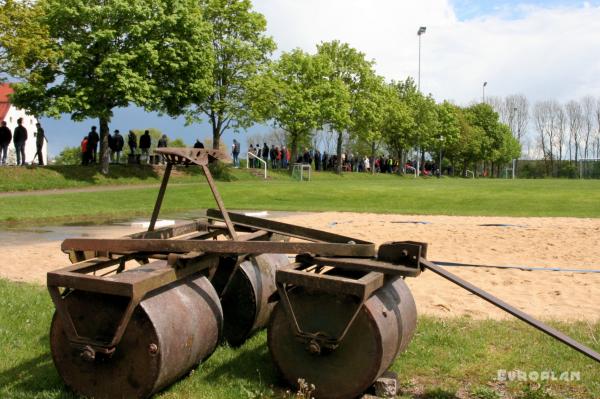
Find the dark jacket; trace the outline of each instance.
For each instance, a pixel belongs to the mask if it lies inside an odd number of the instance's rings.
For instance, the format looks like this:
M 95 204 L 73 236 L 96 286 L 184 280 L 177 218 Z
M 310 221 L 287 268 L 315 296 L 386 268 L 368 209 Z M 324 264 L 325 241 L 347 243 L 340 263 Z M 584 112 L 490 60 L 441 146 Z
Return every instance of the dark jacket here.
M 12 138 L 12 134 L 10 129 L 6 126 L 0 126 L 0 145 L 7 145 L 11 142 Z
M 162 138 L 158 140 L 157 146 L 158 148 L 167 147 L 168 143 L 167 144 L 167 140 L 168 139 L 160 137 Z
M 202 142 L 198 140 L 197 139 L 193 147 L 195 148 L 199 148 L 201 149 L 205 148 Z
M 265 144 L 264 144 L 262 152 L 262 158 L 266 160 L 267 159 L 269 159 L 269 147 Z
M 109 134 L 108 137 L 108 146 L 112 152 L 116 151 L 115 143 L 114 138 L 114 136 Z
M 134 134 L 136 133 L 129 133 L 128 138 L 128 143 L 129 147 L 133 148 L 137 148 L 137 136 Z
M 44 129 L 43 128 L 39 128 L 36 133 L 36 146 L 38 147 L 42 147 L 44 143 L 45 135 Z
M 96 131 L 90 131 L 88 135 L 88 147 L 96 147 L 100 139 L 99 135 L 98 134 Z
M 124 141 L 123 136 L 117 133 L 113 135 L 114 151 L 119 152 L 121 152 L 124 146 Z
M 14 135 L 13 139 L 15 144 L 23 144 L 28 138 L 28 136 L 26 128 L 21 125 L 22 126 L 17 126 L 14 131 Z
M 147 149 L 151 147 L 151 137 L 150 135 L 145 133 L 140 138 L 140 140 L 139 145 L 140 149 Z

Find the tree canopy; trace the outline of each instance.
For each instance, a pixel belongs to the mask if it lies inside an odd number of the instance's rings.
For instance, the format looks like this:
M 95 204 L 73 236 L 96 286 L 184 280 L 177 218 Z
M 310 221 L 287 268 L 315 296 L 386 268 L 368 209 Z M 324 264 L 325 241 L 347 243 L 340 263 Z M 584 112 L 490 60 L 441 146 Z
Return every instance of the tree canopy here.
M 212 129 L 212 145 L 216 150 L 220 145 L 220 139 L 224 131 L 230 128 L 248 127 L 253 124 L 247 92 L 250 83 L 253 78 L 268 67 L 270 62 L 269 57 L 276 47 L 275 42 L 265 34 L 266 28 L 266 21 L 263 15 L 252 10 L 252 3 L 248 0 L 199 0 L 205 20 L 213 27 L 210 41 L 215 58 L 212 71 L 212 84 L 213 92 L 208 96 L 204 96 L 202 91 L 196 95 L 196 100 L 187 110 L 188 120 L 198 120 L 203 115 L 207 116 Z
M 158 110 L 171 114 L 178 114 L 191 101 L 206 97 L 212 90 L 213 49 L 209 44 L 211 36 L 210 26 L 203 19 L 200 7 L 194 0 L 115 0 L 111 1 L 55 0 L 41 0 L 32 7 L 42 9 L 34 21 L 47 29 L 48 40 L 38 44 L 44 48 L 36 50 L 35 54 L 45 54 L 47 58 L 34 62 L 26 58 L 20 59 L 22 70 L 28 71 L 26 82 L 15 85 L 14 103 L 38 116 L 43 115 L 57 117 L 62 113 L 69 113 L 74 121 L 97 117 L 100 126 L 103 172 L 108 172 L 108 131 L 114 108 L 135 104 L 149 110 Z

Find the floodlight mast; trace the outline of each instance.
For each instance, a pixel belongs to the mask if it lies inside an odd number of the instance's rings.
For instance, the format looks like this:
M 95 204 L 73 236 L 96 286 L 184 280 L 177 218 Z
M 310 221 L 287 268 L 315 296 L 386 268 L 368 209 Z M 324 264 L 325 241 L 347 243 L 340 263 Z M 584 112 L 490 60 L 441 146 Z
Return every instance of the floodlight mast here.
M 485 103 L 485 87 L 487 86 L 488 82 L 486 81 L 484 82 L 483 83 L 482 88 L 483 92 L 482 93 L 482 102 Z
M 418 30 L 417 34 L 419 39 L 419 44 L 418 63 L 418 89 L 420 93 L 420 86 L 421 66 L 421 35 L 425 33 L 426 32 L 426 28 L 425 26 L 421 26 Z
M 425 26 L 421 26 L 418 30 L 417 34 L 419 43 L 418 60 L 418 91 L 420 94 L 421 67 L 421 36 L 426 32 L 426 28 Z M 417 161 L 417 176 L 420 175 L 420 143 L 418 143 L 417 150 L 418 148 Z

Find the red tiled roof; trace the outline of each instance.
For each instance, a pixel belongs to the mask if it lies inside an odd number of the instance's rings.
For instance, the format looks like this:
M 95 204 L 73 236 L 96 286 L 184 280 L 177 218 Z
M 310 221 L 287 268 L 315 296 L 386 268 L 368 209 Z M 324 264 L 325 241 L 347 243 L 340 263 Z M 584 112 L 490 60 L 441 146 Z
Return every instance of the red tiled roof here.
M 3 83 L 1 84 L 0 85 L 0 120 L 4 119 L 10 107 L 10 105 L 8 95 L 13 93 L 14 91 L 13 90 L 8 83 Z
M 0 103 L 10 102 L 9 101 L 8 95 L 13 93 L 14 91 L 13 90 L 8 83 L 0 83 Z

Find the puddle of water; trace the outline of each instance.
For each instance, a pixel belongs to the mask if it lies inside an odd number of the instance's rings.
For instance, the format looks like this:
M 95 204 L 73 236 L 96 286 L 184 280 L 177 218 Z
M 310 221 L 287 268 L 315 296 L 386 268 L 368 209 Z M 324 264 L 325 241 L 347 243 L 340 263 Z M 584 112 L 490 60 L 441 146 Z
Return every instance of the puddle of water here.
M 20 245 L 25 245 L 37 243 L 63 241 L 68 238 L 75 238 L 79 237 L 94 238 L 106 237 L 109 229 L 111 236 L 121 236 L 146 230 L 143 226 L 150 219 L 140 218 L 129 220 L 118 219 L 108 224 L 101 224 L 84 222 L 80 223 L 74 222 L 67 223 L 60 225 L 53 225 L 37 227 L 11 228 L 0 229 L 0 247 Z M 179 222 L 184 222 L 198 218 L 199 211 L 185 211 L 187 212 L 169 213 L 161 214 L 159 220 L 163 220 L 167 219 Z M 263 216 L 265 211 L 257 210 L 252 211 L 234 211 L 241 213 L 260 213 L 261 217 L 270 218 L 282 217 L 291 215 L 306 214 L 305 212 L 269 211 Z

